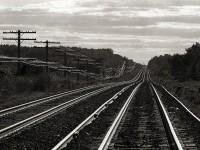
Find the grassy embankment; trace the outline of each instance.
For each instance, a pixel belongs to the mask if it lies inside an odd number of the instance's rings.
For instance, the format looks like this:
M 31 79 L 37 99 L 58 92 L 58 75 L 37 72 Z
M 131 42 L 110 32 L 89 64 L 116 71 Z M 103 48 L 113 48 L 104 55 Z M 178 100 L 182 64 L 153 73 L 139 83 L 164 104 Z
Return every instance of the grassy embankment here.
M 166 79 L 162 78 L 154 78 L 153 80 L 162 85 L 177 98 L 187 107 L 196 115 L 200 118 L 200 81 L 197 81 L 191 80 L 183 82 L 179 82 L 175 80 Z
M 25 76 L 8 75 L 0 76 L 1 83 L 0 86 L 0 102 L 1 104 L 0 109 L 4 109 L 13 106 L 17 105 L 34 100 L 44 97 L 71 90 L 79 88 L 90 85 L 101 83 L 102 81 L 95 80 L 91 78 L 87 81 L 86 82 L 86 78 L 80 76 L 80 81 L 77 81 L 76 74 L 70 76 L 65 78 L 63 74 L 49 73 L 48 76 L 45 72 L 41 74 L 35 75 L 23 75 Z M 141 67 L 137 66 L 131 73 L 123 75 L 120 79 L 114 80 L 114 81 L 130 80 L 131 79 L 136 75 Z M 112 82 L 113 80 L 109 80 L 105 82 Z

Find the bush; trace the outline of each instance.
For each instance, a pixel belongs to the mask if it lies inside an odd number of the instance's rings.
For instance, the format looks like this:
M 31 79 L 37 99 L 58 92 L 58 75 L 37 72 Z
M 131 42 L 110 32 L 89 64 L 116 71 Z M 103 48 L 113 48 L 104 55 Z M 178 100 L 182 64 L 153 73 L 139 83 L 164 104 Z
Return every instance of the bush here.
M 32 80 L 30 78 L 24 77 L 16 77 L 18 78 L 14 81 L 15 91 L 18 92 L 30 91 L 32 88 Z
M 49 90 L 50 89 L 51 79 L 49 75 L 45 73 L 41 74 L 34 78 L 33 83 L 33 90 L 36 91 L 42 91 Z

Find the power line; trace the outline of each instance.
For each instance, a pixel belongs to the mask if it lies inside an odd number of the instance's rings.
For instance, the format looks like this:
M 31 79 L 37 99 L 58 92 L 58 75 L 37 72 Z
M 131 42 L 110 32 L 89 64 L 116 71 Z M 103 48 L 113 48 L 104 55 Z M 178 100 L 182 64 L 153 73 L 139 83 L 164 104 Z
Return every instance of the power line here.
M 46 58 L 45 56 L 46 60 L 46 64 L 49 60 L 49 56 L 48 58 L 49 52 L 49 44 L 60 44 L 60 42 L 56 42 L 45 40 L 47 41 L 34 41 L 34 43 L 41 43 L 46 44 L 45 48 L 46 46 Z M 48 64 L 46 67 L 46 72 L 48 72 Z
M 27 41 L 36 40 L 36 38 L 22 38 L 23 34 L 32 34 L 37 32 L 35 31 L 23 31 L 20 30 L 16 31 L 4 31 L 3 34 L 16 34 L 17 36 L 17 38 L 3 38 L 3 40 L 13 40 L 17 42 L 18 44 L 18 48 L 17 57 L 20 58 L 21 56 L 21 45 L 23 41 Z M 17 74 L 21 74 L 20 64 L 20 60 L 17 64 Z
M 64 56 L 64 66 L 68 65 L 67 64 L 67 52 L 76 52 L 76 51 L 71 49 L 67 47 L 68 48 L 61 48 L 55 51 L 60 52 L 64 53 L 62 54 L 64 55 L 58 55 L 60 56 Z M 67 73 L 68 72 L 64 71 L 64 75 L 66 78 Z

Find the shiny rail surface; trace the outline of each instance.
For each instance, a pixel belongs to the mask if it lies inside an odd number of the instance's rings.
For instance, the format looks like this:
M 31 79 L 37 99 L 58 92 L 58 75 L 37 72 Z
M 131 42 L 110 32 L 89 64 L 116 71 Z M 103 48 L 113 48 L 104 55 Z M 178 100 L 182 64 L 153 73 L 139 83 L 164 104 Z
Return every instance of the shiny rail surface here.
M 70 133 L 54 147 L 53 150 L 60 150 L 66 147 L 68 143 L 70 143 L 71 140 L 78 135 L 80 131 L 94 120 L 95 120 L 104 109 L 109 109 L 110 104 L 114 102 L 118 97 L 118 96 L 123 94 L 126 90 L 134 85 L 136 86 L 136 87 L 134 91 L 135 92 L 139 86 L 137 86 L 135 85 L 141 84 L 141 83 L 144 79 L 144 71 L 146 70 L 143 70 L 140 75 L 141 76 L 140 80 L 138 77 L 137 80 L 139 81 L 135 82 L 134 82 L 127 86 L 117 93 L 110 99 L 102 105 L 86 119 L 81 123 Z M 133 95 L 132 93 L 131 97 Z
M 65 103 L 63 103 L 48 110 L 36 115 L 19 122 L 10 126 L 0 130 L 0 139 L 1 139 L 20 130 L 24 128 L 41 120 L 59 112 L 66 108 L 71 106 L 92 96 L 109 89 L 111 87 L 105 87 L 100 89 L 99 89 L 86 94 L 74 99 L 69 101 Z
M 148 84 L 151 91 L 151 96 L 147 95 L 146 96 L 144 94 L 149 93 L 146 88 L 142 87 L 144 91 L 139 90 L 136 95 L 136 98 L 131 98 L 129 104 L 132 106 L 123 107 L 110 128 L 103 140 L 98 150 L 115 149 L 176 149 L 181 150 L 183 149 L 174 130 L 164 107 L 161 101 L 158 96 L 157 92 L 153 86 Z M 146 97 L 143 99 L 140 98 L 144 96 Z M 144 100 L 147 99 L 151 99 L 152 96 L 152 100 Z M 131 99 L 133 102 L 131 104 Z M 127 112 L 127 107 L 129 108 Z
M 162 86 L 158 85 L 157 85 L 154 83 L 156 89 L 158 93 L 158 95 L 162 101 L 165 108 L 166 108 L 167 112 L 168 115 L 173 127 L 183 149 L 192 150 L 198 150 L 200 147 L 200 123 L 199 118 L 192 113 L 187 107 L 176 98 Z
M 89 124 L 98 117 L 98 116 L 109 104 L 113 103 L 113 102 L 118 96 L 119 95 L 120 95 L 129 88 L 132 84 L 127 86 L 117 93 L 111 98 L 103 104 L 94 112 L 80 124 L 71 132 L 62 140 L 51 150 L 58 150 L 62 149 L 73 139 L 74 135 L 78 134 L 79 131 Z
M 15 113 L 22 110 L 27 109 L 34 106 L 45 103 L 47 102 L 56 100 L 73 94 L 80 93 L 85 91 L 103 87 L 110 86 L 117 84 L 125 84 L 131 82 L 129 81 L 125 81 L 123 82 L 119 82 L 107 83 L 96 85 L 85 87 L 78 89 L 76 89 L 74 90 L 61 93 L 47 97 L 36 100 L 26 103 L 12 107 L 1 110 L 0 111 L 0 117 L 3 116 L 13 113 Z M 135 78 L 132 79 L 132 81 L 136 80 L 140 75 L 143 70 L 142 68 L 135 77 Z
M 56 114 L 65 109 L 73 105 L 90 97 L 98 94 L 111 88 L 116 87 L 121 85 L 125 85 L 136 81 L 139 79 L 141 74 L 142 74 L 143 70 L 143 68 L 132 80 L 128 81 L 113 83 L 109 84 L 105 84 L 108 85 L 104 87 L 88 93 L 74 99 L 66 102 L 54 107 L 43 112 L 28 118 L 22 121 L 16 123 L 12 125 L 7 127 L 0 130 L 0 139 L 1 139 L 8 136 L 29 126 L 44 119 Z
M 124 105 L 116 118 L 113 123 L 106 135 L 102 142 L 102 144 L 100 146 L 98 150 L 101 150 L 108 149 L 110 143 L 117 129 L 117 128 L 123 117 L 132 99 L 137 90 L 141 85 L 141 84 L 142 83 L 138 84 L 136 88 L 134 89 Z
M 27 109 L 34 106 L 44 103 L 58 99 L 74 94 L 76 94 L 87 90 L 91 90 L 97 88 L 106 87 L 104 86 L 109 86 L 109 84 L 102 84 L 98 85 L 90 86 L 78 89 L 77 89 L 70 91 L 65 92 L 58 94 L 43 98 L 36 100 L 26 103 L 12 107 L 6 109 L 0 110 L 0 117 L 3 116 L 13 113 L 26 109 Z

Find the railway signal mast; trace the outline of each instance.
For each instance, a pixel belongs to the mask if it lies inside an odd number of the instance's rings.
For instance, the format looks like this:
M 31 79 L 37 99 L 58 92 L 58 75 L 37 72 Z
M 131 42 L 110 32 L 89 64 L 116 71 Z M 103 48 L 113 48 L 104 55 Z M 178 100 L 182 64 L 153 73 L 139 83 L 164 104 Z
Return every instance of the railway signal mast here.
M 46 60 L 46 66 L 47 64 L 46 68 L 46 72 L 48 72 L 48 68 L 49 56 L 48 58 L 49 52 L 49 44 L 60 44 L 60 42 L 56 42 L 45 40 L 47 41 L 34 41 L 34 43 L 41 43 L 46 44 L 46 58 L 45 56 Z
M 36 38 L 23 38 L 21 37 L 25 34 L 32 34 L 37 32 L 35 31 L 23 31 L 19 30 L 17 31 L 4 31 L 3 34 L 16 34 L 17 36 L 17 38 L 3 38 L 3 40 L 13 40 L 17 42 L 18 44 L 18 50 L 17 57 L 20 58 L 21 56 L 21 45 L 23 41 L 27 41 L 36 40 Z M 17 67 L 17 74 L 21 74 L 20 65 L 20 60 L 18 60 Z

